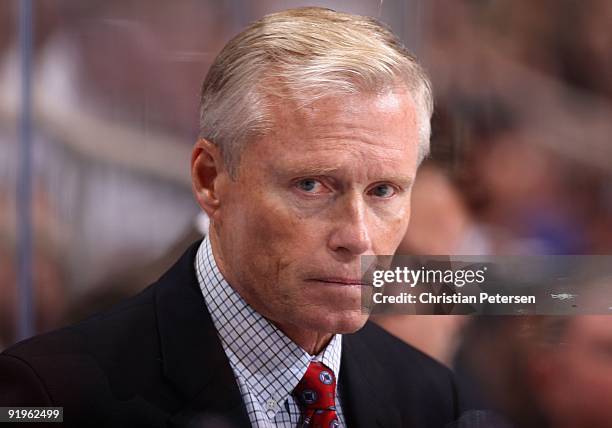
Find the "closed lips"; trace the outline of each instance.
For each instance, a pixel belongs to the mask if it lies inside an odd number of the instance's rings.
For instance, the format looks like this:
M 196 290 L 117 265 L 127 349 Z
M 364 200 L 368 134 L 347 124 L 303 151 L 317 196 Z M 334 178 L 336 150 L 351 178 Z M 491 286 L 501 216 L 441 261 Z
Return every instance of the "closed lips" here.
M 357 286 L 365 285 L 363 281 L 361 279 L 357 279 L 343 278 L 331 277 L 333 278 L 316 278 L 312 280 L 316 281 L 333 284 L 340 284 L 350 286 Z

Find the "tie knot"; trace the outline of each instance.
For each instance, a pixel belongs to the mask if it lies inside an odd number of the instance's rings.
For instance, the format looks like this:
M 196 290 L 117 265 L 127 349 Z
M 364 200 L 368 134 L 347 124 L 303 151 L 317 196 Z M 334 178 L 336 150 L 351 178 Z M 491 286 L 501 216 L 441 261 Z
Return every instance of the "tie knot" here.
M 333 371 L 320 362 L 311 362 L 305 374 L 297 386 L 294 391 L 297 399 L 305 409 L 316 410 L 331 410 L 335 411 L 335 397 L 336 381 Z

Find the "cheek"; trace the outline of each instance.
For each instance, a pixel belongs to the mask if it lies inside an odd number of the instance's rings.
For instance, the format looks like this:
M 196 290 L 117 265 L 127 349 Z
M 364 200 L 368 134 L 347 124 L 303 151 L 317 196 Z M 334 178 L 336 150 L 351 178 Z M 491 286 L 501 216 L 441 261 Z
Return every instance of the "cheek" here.
M 410 204 L 408 203 L 403 206 L 399 206 L 393 211 L 384 216 L 377 217 L 371 232 L 371 238 L 373 242 L 374 252 L 379 255 L 389 255 L 394 254 L 403 239 L 408 227 L 410 214 Z
M 268 198 L 245 196 L 232 207 L 230 219 L 224 226 L 226 236 L 232 244 L 230 256 L 235 255 L 236 272 L 245 272 L 249 277 L 250 282 L 257 281 L 276 282 L 299 255 L 301 247 L 300 242 L 304 240 L 303 224 L 296 215 L 292 215 L 274 203 Z

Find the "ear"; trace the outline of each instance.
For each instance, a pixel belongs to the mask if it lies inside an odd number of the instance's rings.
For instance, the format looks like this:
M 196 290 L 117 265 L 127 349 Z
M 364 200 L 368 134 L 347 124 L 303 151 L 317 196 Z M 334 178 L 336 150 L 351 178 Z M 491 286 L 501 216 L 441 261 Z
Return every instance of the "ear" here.
M 219 190 L 219 183 L 221 175 L 225 174 L 225 170 L 222 156 L 219 147 L 204 139 L 200 138 L 196 143 L 193 149 L 191 160 L 192 187 L 197 200 L 202 209 L 208 214 L 209 218 L 213 219 L 215 213 L 218 209 L 220 205 Z

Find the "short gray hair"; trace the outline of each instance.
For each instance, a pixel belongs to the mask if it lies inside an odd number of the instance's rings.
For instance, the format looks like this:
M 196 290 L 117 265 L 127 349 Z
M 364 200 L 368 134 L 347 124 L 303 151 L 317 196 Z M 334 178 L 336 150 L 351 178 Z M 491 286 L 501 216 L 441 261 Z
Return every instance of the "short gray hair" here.
M 422 68 L 394 34 L 385 26 L 373 18 L 337 12 L 327 9 L 310 7 L 289 10 L 268 15 L 253 23 L 229 42 L 215 59 L 202 85 L 200 117 L 200 137 L 218 145 L 231 175 L 236 170 L 241 150 L 248 139 L 265 134 L 274 125 L 270 113 L 270 102 L 277 96 L 290 97 L 302 106 L 328 95 L 376 93 L 402 85 L 410 92 L 416 107 L 419 139 L 418 163 L 429 153 L 430 121 L 433 110 L 433 96 L 430 82 Z

